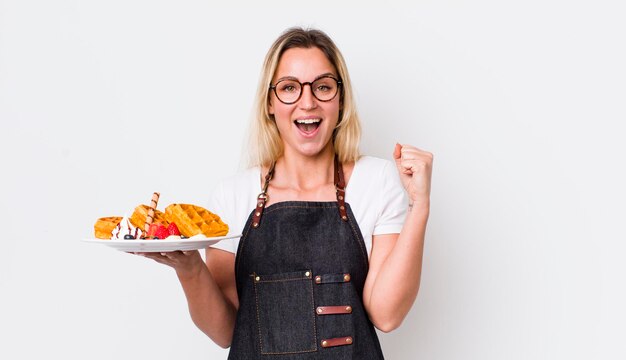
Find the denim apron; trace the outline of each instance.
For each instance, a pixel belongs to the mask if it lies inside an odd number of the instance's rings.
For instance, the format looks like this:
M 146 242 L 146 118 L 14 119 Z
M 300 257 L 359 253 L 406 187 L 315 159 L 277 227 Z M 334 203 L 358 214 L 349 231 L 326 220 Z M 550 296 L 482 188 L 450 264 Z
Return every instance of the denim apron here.
M 268 185 L 273 175 L 274 165 L 268 172 L 262 192 L 259 196 L 256 207 L 249 217 L 241 237 L 236 257 L 235 269 L 239 306 L 229 359 L 279 359 L 283 360 L 326 359 L 383 359 L 381 348 L 374 328 L 365 311 L 362 301 L 364 283 L 368 272 L 368 258 L 362 235 L 349 205 L 345 201 L 345 184 L 341 164 L 335 159 L 335 183 L 338 201 L 325 202 L 285 201 L 266 206 Z

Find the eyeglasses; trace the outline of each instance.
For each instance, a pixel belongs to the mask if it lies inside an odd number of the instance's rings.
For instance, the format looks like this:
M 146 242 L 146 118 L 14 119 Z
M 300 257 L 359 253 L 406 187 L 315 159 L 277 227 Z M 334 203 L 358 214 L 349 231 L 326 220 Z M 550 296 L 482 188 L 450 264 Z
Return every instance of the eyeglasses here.
M 342 83 L 337 79 L 331 76 L 323 76 L 311 82 L 300 83 L 298 80 L 292 79 L 284 79 L 279 81 L 274 85 L 270 85 L 270 89 L 274 90 L 274 92 L 279 101 L 287 105 L 296 103 L 300 99 L 304 85 L 309 85 L 313 95 L 318 101 L 327 102 L 335 98 Z

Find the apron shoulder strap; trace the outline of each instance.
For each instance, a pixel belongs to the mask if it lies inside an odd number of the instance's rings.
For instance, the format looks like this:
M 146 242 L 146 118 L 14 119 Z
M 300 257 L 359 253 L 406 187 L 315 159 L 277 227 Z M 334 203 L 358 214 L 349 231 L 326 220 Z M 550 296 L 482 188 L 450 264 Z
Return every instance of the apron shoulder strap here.
M 345 189 L 346 185 L 342 166 L 338 159 L 337 155 L 334 156 L 334 182 L 336 190 L 337 202 L 340 216 L 343 221 L 347 221 L 348 219 L 345 203 Z M 274 175 L 275 161 L 271 166 L 266 175 L 262 191 L 257 198 L 257 204 L 253 215 L 252 228 L 259 228 L 261 218 L 265 205 L 269 198 L 267 191 L 270 181 Z
M 265 205 L 269 198 L 267 191 L 269 183 L 273 176 L 275 167 L 275 162 L 273 162 L 270 167 L 267 174 L 266 174 L 262 191 L 257 198 L 257 205 L 254 211 L 253 219 L 252 224 L 253 228 L 258 228 L 263 211 Z
M 334 180 L 335 184 L 338 207 L 340 216 L 343 221 L 347 221 L 348 219 L 345 204 L 345 187 L 346 187 L 343 170 L 342 166 L 338 159 L 338 155 L 335 155 L 334 162 Z

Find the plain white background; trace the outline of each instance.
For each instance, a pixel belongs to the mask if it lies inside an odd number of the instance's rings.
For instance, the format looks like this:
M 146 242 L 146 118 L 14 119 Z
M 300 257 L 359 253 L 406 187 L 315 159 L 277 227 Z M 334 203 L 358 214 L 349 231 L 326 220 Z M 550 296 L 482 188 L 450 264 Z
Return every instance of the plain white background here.
M 615 1 L 424 1 L 409 5 L 397 0 L 372 5 L 361 1 L 255 2 L 216 6 L 207 1 L 156 1 L 0 0 L 0 299 L 0 350 L 4 359 L 63 358 L 112 359 L 225 359 L 227 351 L 218 348 L 191 323 L 182 291 L 172 270 L 149 260 L 79 240 L 91 236 L 93 223 L 100 216 L 119 215 L 150 198 L 153 191 L 161 192 L 160 207 L 176 201 L 203 204 L 217 180 L 240 169 L 246 131 L 263 56 L 273 40 L 287 27 L 297 25 L 318 27 L 331 35 L 343 52 L 349 66 L 364 127 L 363 153 L 390 159 L 395 141 L 412 144 L 435 153 L 432 201 L 420 295 L 401 329 L 380 338 L 388 359 L 626 359 L 626 311 L 624 221 L 626 214 L 624 143 L 626 65 L 624 9 Z

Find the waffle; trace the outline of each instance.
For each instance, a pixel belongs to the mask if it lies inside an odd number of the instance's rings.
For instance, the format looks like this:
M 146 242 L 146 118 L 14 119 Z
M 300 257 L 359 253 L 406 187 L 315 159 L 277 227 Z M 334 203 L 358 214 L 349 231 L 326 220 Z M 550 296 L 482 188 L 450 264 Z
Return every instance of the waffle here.
M 145 224 L 147 215 L 150 208 L 145 205 L 140 205 L 135 208 L 133 213 L 129 219 L 132 225 L 140 229 L 144 229 Z M 164 213 L 158 210 L 154 210 L 154 218 L 152 223 L 162 223 L 166 228 L 169 224 L 169 222 L 165 217 Z
M 200 234 L 209 237 L 223 236 L 227 234 L 229 229 L 228 225 L 223 222 L 219 216 L 211 212 L 206 209 L 196 205 L 186 204 L 171 204 L 165 208 L 165 216 L 169 222 L 175 222 L 182 235 L 189 237 Z
M 95 237 L 101 239 L 110 239 L 113 231 L 116 227 L 121 221 L 123 217 L 102 217 L 97 220 L 94 226 Z

